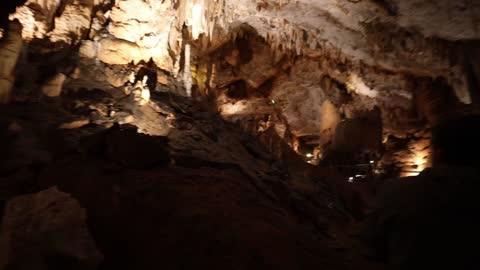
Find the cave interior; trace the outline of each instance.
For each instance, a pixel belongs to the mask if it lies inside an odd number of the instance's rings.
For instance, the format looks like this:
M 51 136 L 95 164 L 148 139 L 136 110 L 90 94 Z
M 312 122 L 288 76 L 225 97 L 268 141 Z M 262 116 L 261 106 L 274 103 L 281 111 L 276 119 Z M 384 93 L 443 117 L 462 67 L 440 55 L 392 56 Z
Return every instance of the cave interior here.
M 468 176 L 461 170 L 437 170 L 432 139 L 433 129 L 448 120 L 480 115 L 480 2 L 440 0 L 9 0 L 0 2 L 0 270 L 15 269 L 336 269 L 416 269 L 398 263 L 406 253 L 391 237 L 374 253 L 365 241 L 370 218 L 378 207 L 407 209 L 411 215 L 398 218 L 400 236 L 420 234 L 419 215 L 432 224 L 438 221 L 432 213 L 444 209 L 438 222 L 457 220 L 446 232 L 438 229 L 436 240 L 480 239 L 468 233 L 472 223 L 455 216 L 474 216 L 480 208 L 478 201 L 458 198 L 473 198 L 479 186 L 459 179 L 480 180 L 476 171 Z M 434 258 L 465 255 L 453 269 L 479 269 L 468 264 L 468 247 L 445 246 Z M 422 184 L 421 175 L 434 169 L 436 179 L 455 178 L 457 185 L 447 181 Z M 386 187 L 394 187 L 385 206 L 379 199 Z M 464 140 L 457 148 L 480 149 Z M 393 230 L 374 229 L 375 233 L 391 235 Z M 476 142 L 478 133 L 472 130 L 469 138 Z M 454 211 L 444 205 L 464 205 Z M 446 140 L 463 141 L 453 135 Z

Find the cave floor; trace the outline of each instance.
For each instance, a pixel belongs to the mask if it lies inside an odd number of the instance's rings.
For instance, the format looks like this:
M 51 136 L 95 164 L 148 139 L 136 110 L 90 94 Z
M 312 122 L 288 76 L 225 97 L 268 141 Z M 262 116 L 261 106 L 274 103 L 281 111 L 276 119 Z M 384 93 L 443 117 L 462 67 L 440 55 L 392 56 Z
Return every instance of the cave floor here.
M 45 99 L 31 103 L 19 102 L 0 106 L 0 121 L 2 125 L 2 156 L 6 157 L 0 168 L 0 198 L 4 203 L 20 195 L 28 196 L 54 186 L 74 197 L 86 211 L 88 229 L 103 256 L 99 269 L 190 269 L 194 267 L 205 269 L 382 269 L 382 265 L 368 261 L 364 256 L 365 251 L 359 240 L 360 223 L 341 207 L 337 194 L 330 188 L 332 179 L 327 179 L 312 166 L 300 161 L 293 152 L 288 160 L 277 160 L 259 142 L 236 126 L 225 122 L 203 102 L 165 93 L 154 93 L 149 104 L 140 107 L 131 97 L 122 95 L 117 96 L 101 91 L 79 91 L 63 95 L 58 99 Z M 39 254 L 53 248 L 52 237 L 39 234 L 36 239 L 26 239 L 13 254 L 23 254 L 22 250 L 42 238 L 41 243 L 33 245 Z M 3 222 L 14 222 L 16 217 L 6 214 Z

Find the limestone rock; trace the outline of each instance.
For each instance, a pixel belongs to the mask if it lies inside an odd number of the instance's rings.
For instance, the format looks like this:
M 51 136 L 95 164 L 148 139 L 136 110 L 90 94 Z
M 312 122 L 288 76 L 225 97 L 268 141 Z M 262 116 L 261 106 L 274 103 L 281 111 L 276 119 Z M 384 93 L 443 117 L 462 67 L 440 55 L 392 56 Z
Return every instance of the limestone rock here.
M 44 85 L 42 87 L 42 93 L 47 96 L 50 97 L 56 97 L 60 95 L 62 91 L 63 85 L 65 81 L 66 77 L 66 75 L 59 73 L 51 79 Z
M 169 81 L 169 80 L 168 76 L 162 73 L 158 72 L 157 75 L 157 82 L 160 84 L 164 85 L 168 85 Z
M 131 62 L 137 63 L 143 59 L 143 53 L 141 48 L 136 44 L 125 40 L 119 39 L 114 39 L 104 38 L 99 41 L 98 48 L 98 59 L 105 63 L 115 65 L 123 65 L 127 64 Z
M 45 37 L 48 32 L 52 29 L 52 23 L 53 23 L 55 14 L 61 3 L 61 0 L 28 0 L 23 6 L 17 8 L 16 12 L 10 15 L 10 20 L 18 19 L 21 23 L 23 27 L 22 36 L 24 39 L 29 40 L 36 38 L 40 39 Z
M 54 187 L 35 194 L 16 197 L 8 202 L 2 224 L 2 230 L 0 244 L 0 268 L 7 265 L 16 269 L 42 269 L 50 267 L 51 259 L 64 262 L 63 269 L 96 269 L 102 257 L 86 226 L 86 212 L 75 199 Z
M 82 0 L 80 1 L 75 1 L 72 3 L 66 5 L 61 15 L 61 16 L 55 18 L 55 27 L 50 37 L 53 42 L 61 41 L 70 44 L 77 43 L 84 38 L 88 31 L 89 30 L 92 10 L 92 1 Z
M 82 42 L 79 49 L 79 54 L 84 57 L 89 58 L 96 58 L 97 56 L 97 49 L 98 45 L 97 41 L 84 40 L 86 41 L 82 41 Z
M 13 72 L 17 63 L 20 52 L 23 44 L 21 34 L 22 28 L 18 21 L 12 21 L 9 26 L 9 30 L 5 38 L 1 40 L 0 47 L 0 103 L 6 103 L 10 100 L 11 92 L 12 87 L 15 79 Z
M 109 14 L 109 18 L 111 21 L 105 29 L 108 33 L 109 38 L 101 40 L 99 45 L 99 59 L 108 64 L 125 64 L 132 61 L 136 63 L 141 60 L 148 61 L 151 57 L 158 66 L 166 70 L 172 70 L 172 62 L 171 57 L 168 51 L 175 14 L 172 3 L 168 1 L 161 2 L 136 0 L 124 1 L 117 1 Z M 174 47 L 174 51 L 178 52 Z

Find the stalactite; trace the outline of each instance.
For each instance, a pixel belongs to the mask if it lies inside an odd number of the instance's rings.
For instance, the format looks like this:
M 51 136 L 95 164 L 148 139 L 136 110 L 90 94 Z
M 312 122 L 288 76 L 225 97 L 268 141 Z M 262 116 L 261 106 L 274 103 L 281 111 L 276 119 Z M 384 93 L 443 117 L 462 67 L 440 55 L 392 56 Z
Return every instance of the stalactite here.
M 205 34 L 211 38 L 212 38 L 214 27 L 217 22 L 216 18 L 223 16 L 219 16 L 223 11 L 223 0 L 183 0 L 179 2 L 178 15 L 179 21 L 178 19 L 179 26 L 185 25 L 190 27 L 192 38 L 195 40 L 199 38 L 201 34 Z

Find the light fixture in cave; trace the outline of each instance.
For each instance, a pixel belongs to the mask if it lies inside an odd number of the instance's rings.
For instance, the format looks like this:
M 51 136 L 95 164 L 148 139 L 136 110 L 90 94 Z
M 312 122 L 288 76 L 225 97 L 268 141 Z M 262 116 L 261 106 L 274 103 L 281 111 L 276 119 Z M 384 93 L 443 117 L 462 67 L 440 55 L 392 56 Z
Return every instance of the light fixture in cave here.
M 349 183 L 352 183 L 354 181 L 354 177 L 349 177 L 348 180 Z
M 311 153 L 307 153 L 305 156 L 308 158 L 311 158 L 315 156 Z
M 271 102 L 274 106 L 276 103 L 277 102 L 273 99 L 272 98 Z

